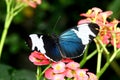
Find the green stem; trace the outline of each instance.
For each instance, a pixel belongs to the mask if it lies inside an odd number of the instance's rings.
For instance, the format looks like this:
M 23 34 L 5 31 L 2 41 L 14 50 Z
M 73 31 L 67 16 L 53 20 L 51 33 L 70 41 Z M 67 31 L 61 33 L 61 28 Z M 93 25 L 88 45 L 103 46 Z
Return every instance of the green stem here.
M 117 51 L 113 53 L 113 54 L 109 60 L 110 61 L 107 61 L 100 71 L 97 73 L 97 76 L 99 79 L 102 74 L 103 74 L 110 64 L 114 59 L 118 52 L 119 54 L 120 50 L 119 48 Z
M 107 50 L 105 45 L 103 43 L 99 38 L 96 38 L 98 42 L 99 42 L 103 49 L 104 49 L 105 53 L 109 55 L 110 54 L 108 50 Z
M 47 69 L 51 67 L 51 65 L 49 65 L 41 72 L 40 76 L 42 76 L 44 74 Z
M 17 5 L 12 9 L 14 13 L 14 16 L 18 14 L 22 9 L 26 7 L 24 3 L 21 3 Z
M 7 9 L 7 14 L 9 12 L 11 7 L 12 1 L 13 0 L 4 0 L 6 1 Z
M 47 69 L 51 67 L 51 65 L 49 65 L 42 71 L 40 66 L 37 66 L 37 77 L 36 75 L 37 80 L 41 80 L 42 76 L 45 72 Z M 43 79 L 45 79 L 44 77 Z
M 96 40 L 96 44 L 98 52 L 97 63 L 96 73 L 98 73 L 100 71 L 101 65 L 102 56 L 102 52 L 101 52 L 99 44 L 98 44 Z
M 4 27 L 1 38 L 0 45 L 0 59 L 1 57 L 3 48 L 7 34 L 9 28 L 12 21 L 14 17 L 15 16 L 25 7 L 22 3 L 19 7 L 19 5 L 16 5 L 17 9 L 16 11 L 16 8 L 13 6 L 14 1 L 13 3 L 13 0 L 6 0 L 7 10 L 6 19 L 5 20 Z M 15 8 L 15 10 L 13 9 Z M 18 7 L 17 8 L 17 6 L 18 6 Z
M 41 74 L 40 76 L 41 72 L 41 67 L 39 66 L 37 66 L 37 73 L 36 78 L 37 80 L 41 80 Z
M 102 55 L 101 51 L 100 53 L 98 53 L 97 63 L 97 67 L 96 72 L 97 74 L 100 70 L 101 66 Z
M 83 58 L 81 62 L 80 63 L 81 68 L 86 62 L 87 61 L 93 57 L 97 52 L 97 50 L 94 50 L 93 52 L 88 55 L 84 60 Z
M 110 64 L 110 61 L 109 61 L 107 62 L 106 62 L 102 69 L 97 73 L 98 80 L 100 78 L 102 74 L 103 74 Z
M 0 46 L 0 58 L 1 58 L 3 46 L 5 41 L 8 30 L 11 22 L 13 18 L 13 15 L 9 13 L 7 13 L 5 21 L 4 30 L 3 30 L 1 39 Z
M 88 46 L 87 44 L 87 48 L 84 53 L 82 61 L 81 60 L 80 64 L 81 69 L 86 62 L 86 59 L 88 51 L 89 44 Z
M 114 33 L 112 34 L 113 38 L 113 40 L 114 44 L 113 42 L 114 47 L 114 51 L 115 53 L 117 49 L 116 48 L 116 34 Z
M 113 53 L 110 59 L 110 62 L 112 62 L 116 56 L 118 52 L 119 53 L 120 53 L 120 49 L 119 49 Z
M 110 63 L 112 64 L 110 65 L 117 75 L 120 76 L 120 67 L 118 63 L 114 60 Z
M 87 56 L 86 60 L 88 60 L 92 58 L 97 52 L 97 49 L 95 50 L 90 54 Z
M 73 80 L 71 78 L 67 78 L 67 80 Z

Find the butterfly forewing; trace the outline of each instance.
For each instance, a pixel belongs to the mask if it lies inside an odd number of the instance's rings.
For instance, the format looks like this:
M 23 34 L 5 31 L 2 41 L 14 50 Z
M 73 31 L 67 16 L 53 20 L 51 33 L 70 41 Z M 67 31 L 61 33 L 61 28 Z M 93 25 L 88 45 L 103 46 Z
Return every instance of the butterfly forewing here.
M 50 36 L 46 35 L 43 36 L 43 41 L 45 45 L 44 46 L 44 47 L 46 51 L 45 55 L 50 59 L 54 61 L 58 61 L 62 59 L 62 57 L 59 49 L 55 40 L 53 40 L 55 39 Z

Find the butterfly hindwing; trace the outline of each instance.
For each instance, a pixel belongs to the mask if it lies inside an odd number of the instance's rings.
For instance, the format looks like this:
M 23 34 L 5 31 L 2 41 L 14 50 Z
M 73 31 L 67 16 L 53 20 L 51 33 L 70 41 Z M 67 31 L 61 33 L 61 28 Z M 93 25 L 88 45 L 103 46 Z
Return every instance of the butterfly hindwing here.
M 62 52 L 65 56 L 66 57 L 72 58 L 79 57 L 81 54 L 82 56 L 82 54 L 84 50 L 86 45 L 82 44 L 82 42 L 80 38 L 78 38 L 78 37 L 72 29 L 71 29 L 67 31 L 62 34 L 59 38 L 60 47 L 62 51 Z M 75 30 L 77 30 L 76 28 Z
M 84 23 L 86 24 L 82 24 L 77 26 L 73 28 L 68 30 L 69 31 L 66 31 L 62 34 L 61 34 L 59 38 L 60 48 L 62 52 L 65 56 L 65 57 L 74 58 L 81 56 L 85 49 L 87 44 L 89 43 L 95 38 L 99 31 L 95 29 L 100 27 L 96 24 L 94 23 Z

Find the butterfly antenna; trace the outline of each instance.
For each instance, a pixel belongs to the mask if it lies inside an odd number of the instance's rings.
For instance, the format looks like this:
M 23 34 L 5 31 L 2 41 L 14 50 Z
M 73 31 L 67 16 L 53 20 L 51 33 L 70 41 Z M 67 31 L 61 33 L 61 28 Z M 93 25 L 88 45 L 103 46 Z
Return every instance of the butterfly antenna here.
M 52 32 L 54 32 L 59 20 L 60 20 L 61 16 L 59 16 L 53 28 Z

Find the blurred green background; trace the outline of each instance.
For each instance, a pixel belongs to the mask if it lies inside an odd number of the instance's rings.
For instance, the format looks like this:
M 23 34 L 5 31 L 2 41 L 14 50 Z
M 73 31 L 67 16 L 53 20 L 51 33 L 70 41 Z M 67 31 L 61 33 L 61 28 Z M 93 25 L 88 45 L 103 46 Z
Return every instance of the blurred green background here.
M 38 6 L 38 7 L 34 9 L 30 7 L 25 8 L 22 12 L 17 15 L 12 22 L 11 26 L 10 26 L 9 30 L 5 43 L 2 55 L 2 59 L 0 61 L 0 80 L 12 80 L 12 77 L 16 77 L 15 78 L 14 80 L 35 80 L 35 73 L 36 67 L 30 62 L 28 58 L 31 52 L 25 42 L 25 38 L 28 37 L 29 34 L 34 33 L 45 33 L 49 34 L 53 32 L 53 29 L 56 23 L 56 27 L 54 33 L 58 34 L 58 35 L 67 29 L 76 25 L 79 20 L 83 18 L 84 17 L 80 17 L 79 14 L 84 13 L 89 9 L 90 9 L 93 7 L 98 7 L 102 9 L 104 11 L 108 10 L 112 10 L 113 12 L 112 18 L 117 18 L 119 21 L 120 17 L 120 0 L 42 0 L 42 4 Z M 120 76 L 111 68 L 113 67 L 109 67 L 105 73 L 104 73 L 100 79 L 101 80 L 120 80 Z M 0 0 L 0 36 L 1 36 L 4 24 L 5 17 L 6 13 L 6 7 L 5 2 L 4 0 Z M 90 71 L 95 73 L 96 67 L 96 57 L 87 62 L 84 68 L 88 68 Z M 120 59 L 117 59 L 118 63 L 120 60 Z M 60 16 L 60 18 L 58 22 L 57 21 Z M 17 76 L 18 74 L 19 76 L 19 77 Z M 22 77 L 20 76 L 21 74 L 22 76 Z M 31 79 L 30 77 L 31 75 Z

